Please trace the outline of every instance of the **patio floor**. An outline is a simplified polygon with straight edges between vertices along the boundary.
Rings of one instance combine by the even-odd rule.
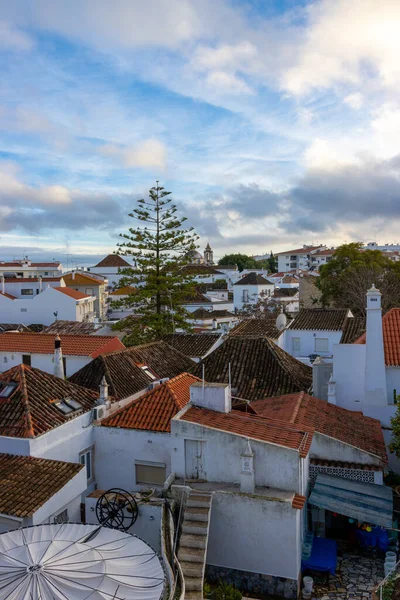
[[[353,551],[342,550],[338,547],[338,558],[336,576],[329,575],[329,584],[327,584],[325,575],[314,577],[314,588],[312,598],[324,600],[369,600],[371,597],[371,591],[384,577],[383,558],[370,551],[362,552],[357,553]]]

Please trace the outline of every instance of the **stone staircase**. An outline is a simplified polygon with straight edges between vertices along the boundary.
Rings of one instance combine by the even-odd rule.
[[[189,494],[184,514],[178,554],[178,559],[180,563],[185,581],[185,590],[186,588],[185,600],[203,600],[203,583],[206,559],[208,538],[211,510],[212,494],[207,492],[202,492],[195,490],[191,490]]]

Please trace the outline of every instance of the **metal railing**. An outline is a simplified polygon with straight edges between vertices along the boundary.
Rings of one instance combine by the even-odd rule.
[[[391,578],[393,578],[397,573],[398,575],[399,571],[400,559],[396,564],[394,569],[387,575],[385,577],[380,583],[377,588],[376,587],[375,593],[379,598],[379,600],[383,600],[383,593],[385,586]]]

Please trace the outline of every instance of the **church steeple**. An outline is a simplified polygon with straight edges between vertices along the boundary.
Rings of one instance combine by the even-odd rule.
[[[209,243],[207,243],[204,253],[204,260],[205,264],[212,265],[214,264],[213,257],[213,251]]]

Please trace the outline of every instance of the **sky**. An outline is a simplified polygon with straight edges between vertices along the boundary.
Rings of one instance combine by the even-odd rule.
[[[89,263],[116,249],[120,234],[135,224],[127,214],[157,181],[170,192],[180,211],[200,236],[200,250],[209,241],[217,258],[232,250],[253,254],[283,251],[309,243],[333,245],[351,241],[397,242],[400,238],[400,137],[400,3],[396,0],[179,0],[34,0],[0,0],[0,253],[3,260],[28,254],[31,258],[58,259],[65,263]]]

